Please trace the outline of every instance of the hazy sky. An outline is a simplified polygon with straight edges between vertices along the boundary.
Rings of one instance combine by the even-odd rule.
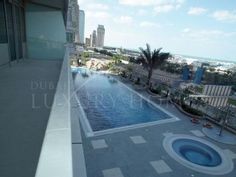
[[[144,47],[146,43],[150,44],[152,48],[164,47],[162,50],[177,54],[186,54],[188,55],[223,59],[228,60],[236,60],[236,0],[78,0],[81,9],[85,10],[85,37],[89,36],[93,29],[96,29],[98,24],[103,24],[106,30],[105,37],[105,45],[137,49],[140,47]]]

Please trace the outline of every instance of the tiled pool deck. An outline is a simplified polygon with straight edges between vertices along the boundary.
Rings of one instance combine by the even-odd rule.
[[[83,134],[83,145],[88,177],[156,177],[160,176],[167,177],[208,177],[212,175],[196,172],[180,164],[168,155],[162,145],[164,137],[170,134],[183,134],[190,135],[202,138],[211,142],[218,146],[232,157],[234,164],[236,165],[236,145],[227,145],[216,142],[206,137],[202,132],[202,124],[194,124],[190,122],[189,118],[180,113],[172,104],[162,105],[162,106],[180,119],[180,121],[162,124],[114,133],[90,138],[86,138]],[[236,176],[236,167],[232,172],[220,176],[228,177],[232,177]],[[147,92],[139,92],[145,95]]]

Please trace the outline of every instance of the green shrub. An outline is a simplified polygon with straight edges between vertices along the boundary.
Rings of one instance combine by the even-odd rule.
[[[189,106],[185,104],[182,104],[182,109],[187,112],[194,115],[199,116],[203,116],[203,113],[202,112],[192,108]]]
[[[156,94],[160,94],[161,92],[161,87],[157,87],[155,88],[150,88],[150,91]]]
[[[140,85],[140,79],[139,76],[135,82],[136,85]]]

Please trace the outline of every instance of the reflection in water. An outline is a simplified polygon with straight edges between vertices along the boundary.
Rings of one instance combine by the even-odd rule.
[[[83,73],[81,73],[81,76],[84,78],[88,78],[89,77],[89,73],[88,75],[86,71]]]
[[[117,82],[117,80],[113,79],[109,77],[108,76],[108,81],[112,84],[116,84]]]

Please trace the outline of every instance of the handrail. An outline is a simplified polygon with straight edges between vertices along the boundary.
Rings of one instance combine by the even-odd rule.
[[[36,177],[73,177],[72,162],[72,148],[71,131],[70,98],[70,82],[71,82],[70,78],[69,55],[69,51],[66,46],[66,50],[65,54],[57,87],[47,127],[44,139],[36,172]]]

